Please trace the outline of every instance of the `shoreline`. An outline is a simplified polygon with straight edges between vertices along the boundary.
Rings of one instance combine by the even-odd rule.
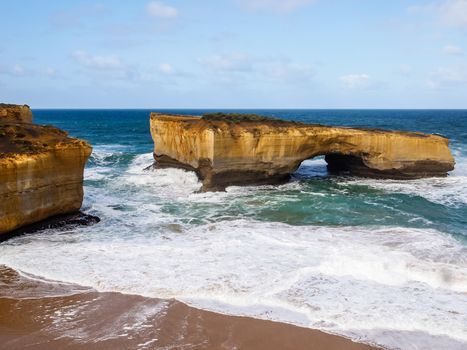
[[[92,289],[58,283],[49,283],[26,278],[9,268],[0,266],[0,349],[77,349],[115,350],[115,348],[138,349],[238,349],[299,350],[303,349],[336,350],[374,350],[378,348],[317,330],[299,327],[294,325],[239,316],[230,316],[194,308],[176,300],[163,300],[111,292],[100,293]]]

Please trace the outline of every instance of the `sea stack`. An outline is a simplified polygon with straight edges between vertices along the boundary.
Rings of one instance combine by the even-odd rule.
[[[231,185],[274,184],[286,182],[304,160],[324,155],[330,171],[358,176],[378,178],[409,179],[446,176],[448,172],[454,169],[454,160],[449,147],[449,140],[441,136],[414,132],[392,131],[373,129],[337,127],[299,123],[250,115],[225,114],[219,113],[206,115],[202,117],[150,113],[151,133],[155,144],[154,155],[158,167],[176,167],[195,171],[203,184],[202,191],[222,190]]]
[[[58,215],[67,214],[78,212],[81,207],[83,199],[83,173],[85,164],[92,151],[91,146],[85,141],[69,137],[66,132],[51,126],[44,126],[32,124],[32,112],[28,106],[23,106],[0,104],[0,240],[4,234]]]

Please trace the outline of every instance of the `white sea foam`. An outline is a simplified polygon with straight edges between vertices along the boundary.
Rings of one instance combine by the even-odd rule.
[[[453,154],[456,160],[456,165],[454,170],[445,178],[429,178],[413,180],[388,180],[361,178],[341,179],[336,179],[339,183],[343,184],[369,186],[389,193],[402,193],[417,196],[421,196],[432,202],[455,207],[467,204],[467,159],[462,154],[461,149],[453,150]],[[304,161],[296,174],[299,179],[308,177],[319,176],[326,176],[326,163],[323,158],[318,158]]]
[[[195,306],[224,313],[257,317],[321,329],[393,348],[426,349],[439,348],[464,349],[467,343],[467,247],[451,237],[435,230],[394,227],[350,227],[298,226],[248,219],[226,220],[202,225],[187,223],[178,214],[164,209],[167,203],[175,207],[188,203],[227,207],[233,198],[259,193],[268,186],[244,188],[233,187],[222,193],[197,194],[200,184],[195,174],[176,169],[142,170],[152,163],[152,154],[136,156],[129,167],[117,176],[109,178],[105,188],[86,187],[86,208],[103,219],[101,224],[67,233],[50,231],[33,236],[24,236],[0,245],[0,263],[46,278],[93,287],[102,291],[114,291],[163,298],[176,298]],[[302,186],[299,182],[290,182],[278,190],[298,189]],[[296,200],[285,195],[283,200]]]
[[[84,176],[86,180],[96,181],[108,179],[115,171],[116,158],[123,155],[127,151],[129,147],[123,145],[116,144],[112,145],[98,145],[93,147],[93,151],[91,155],[89,160],[92,165],[85,168]]]
[[[456,207],[467,204],[467,176],[459,176],[451,175],[446,178],[432,178],[406,181],[392,180],[384,180],[355,178],[345,182],[352,185],[360,185],[369,186],[386,192],[401,193],[423,197],[432,202],[449,206]]]
[[[421,337],[442,337],[467,344],[466,316],[467,312],[467,249],[455,240],[436,231],[401,228],[378,229],[313,227],[296,227],[283,224],[238,220],[194,227],[181,232],[158,235],[147,234],[136,237],[130,241],[119,238],[104,241],[84,239],[73,242],[61,241],[58,233],[46,233],[40,239],[28,240],[0,246],[0,263],[49,278],[90,286],[103,291],[117,291],[164,298],[177,298],[193,305],[216,311],[288,322],[352,336],[368,341],[382,341],[374,337],[376,330],[409,332],[410,338],[386,339],[382,345],[393,347],[403,346],[405,341],[417,342],[414,333]]]
[[[143,154],[136,157],[128,169],[124,174],[123,179],[125,183],[142,187],[146,190],[165,198],[175,199],[189,195],[199,190],[201,185],[195,173],[179,169],[170,168],[164,169],[160,169],[144,170],[154,162],[153,154]]]
[[[467,158],[464,157],[459,150],[453,152],[456,159],[456,165],[454,170],[445,178],[428,178],[413,180],[388,180],[361,178],[341,179],[335,180],[343,184],[367,186],[390,193],[402,193],[417,196],[421,196],[434,203],[455,207],[467,204]],[[315,162],[312,166],[319,168],[323,166],[324,160],[321,160],[321,163]]]

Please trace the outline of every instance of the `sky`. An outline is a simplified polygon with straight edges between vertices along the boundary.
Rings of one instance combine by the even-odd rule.
[[[467,0],[196,0],[133,1],[113,0],[0,0],[1,27],[0,34],[0,102],[27,104],[36,108],[467,108]]]

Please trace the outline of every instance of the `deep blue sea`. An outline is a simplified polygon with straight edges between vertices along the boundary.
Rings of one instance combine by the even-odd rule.
[[[85,172],[85,194],[84,211],[102,218],[99,225],[67,231],[51,230],[36,235],[19,237],[0,245],[0,263],[41,277],[89,286],[104,291],[115,291],[161,298],[176,298],[193,306],[228,314],[242,315],[285,322],[323,330],[395,349],[467,349],[467,110],[223,110],[229,112],[254,113],[304,122],[343,126],[372,127],[442,134],[451,139],[451,149],[456,160],[456,168],[448,177],[401,181],[329,176],[323,158],[306,160],[289,183],[279,186],[233,187],[219,193],[197,193],[200,185],[194,173],[173,169],[143,171],[152,161],[153,142],[149,132],[149,110],[34,110],[35,122],[54,125],[90,142],[94,149]],[[211,110],[163,110],[172,113],[200,115]]]

